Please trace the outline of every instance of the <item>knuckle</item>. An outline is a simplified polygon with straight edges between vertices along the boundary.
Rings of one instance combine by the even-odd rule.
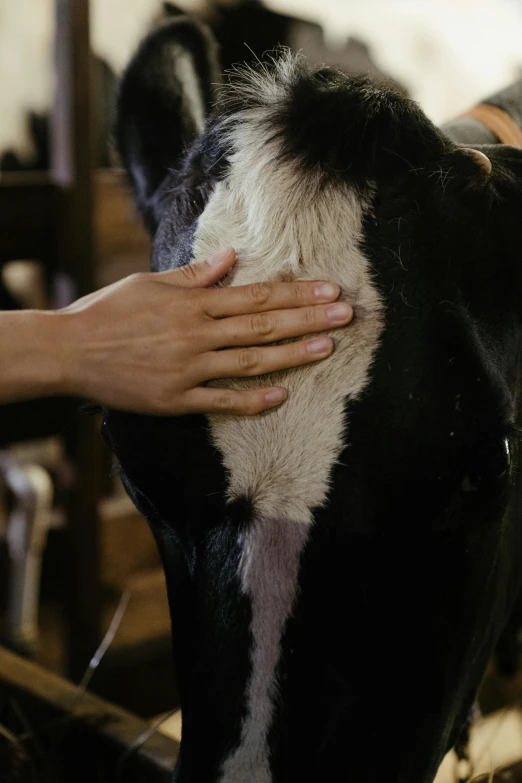
[[[305,304],[310,302],[311,294],[310,289],[312,284],[303,282],[299,282],[295,284],[296,299],[299,303]]]
[[[250,287],[250,296],[253,301],[256,305],[262,305],[266,303],[270,296],[272,289],[271,284],[264,282],[255,282]]]
[[[254,349],[247,348],[239,351],[237,359],[238,360],[238,364],[241,370],[252,371],[258,365],[259,357],[258,352]]]
[[[198,287],[192,287],[184,290],[182,301],[184,306],[189,308],[193,311],[197,311],[198,315],[203,315],[205,306],[205,290]]]
[[[299,340],[293,342],[287,346],[288,348],[287,361],[289,365],[301,364],[304,361],[309,361],[309,356],[305,344],[303,340],[299,339]]]
[[[216,408],[223,411],[235,409],[233,395],[228,391],[222,391],[217,395],[216,400]]]
[[[162,415],[171,413],[175,405],[175,396],[171,389],[165,388],[159,391],[152,403],[153,408],[157,414]]]
[[[297,360],[306,355],[307,355],[307,342],[305,338],[299,338],[290,342],[292,343],[287,344],[289,359]]]
[[[273,330],[273,320],[266,314],[261,313],[252,315],[251,324],[251,328],[253,333],[258,336],[263,337],[270,335]]]
[[[302,313],[303,323],[307,326],[311,327],[316,326],[317,322],[317,313],[313,307],[305,307]]]
[[[197,279],[198,275],[198,271],[194,265],[188,264],[183,266],[179,267],[180,272],[187,281],[193,282]]]
[[[192,322],[184,325],[182,330],[179,328],[181,346],[185,356],[196,358],[194,354],[198,351],[202,341],[210,330],[207,324],[205,324],[201,318],[195,318],[190,321]]]

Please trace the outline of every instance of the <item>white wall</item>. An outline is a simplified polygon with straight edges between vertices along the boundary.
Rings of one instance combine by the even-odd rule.
[[[51,105],[54,85],[53,72],[54,0],[0,0],[0,150],[10,148],[26,159],[31,155],[31,143],[26,132],[25,121],[28,110],[44,111]],[[120,71],[161,5],[160,0],[91,0],[91,37],[94,51],[106,59],[116,72]]]
[[[377,65],[404,85],[432,119],[442,122],[522,75],[522,0],[266,0],[266,5],[274,10],[300,14],[322,25],[328,40],[335,46],[343,45],[348,37],[353,36],[366,42]]]

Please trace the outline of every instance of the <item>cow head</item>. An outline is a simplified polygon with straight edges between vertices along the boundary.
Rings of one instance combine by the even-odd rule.
[[[457,146],[408,99],[327,68],[311,71],[301,59],[283,53],[256,70],[239,73],[219,96],[217,108],[202,126],[213,97],[215,58],[207,31],[180,16],[147,37],[125,74],[120,93],[118,143],[154,241],[152,266],[157,271],[189,263],[229,244],[237,250],[239,262],[229,284],[278,279],[329,279],[337,282],[356,313],[352,325],[335,333],[336,351],[327,361],[262,379],[220,381],[218,385],[285,383],[290,399],[278,409],[253,418],[199,416],[162,419],[107,411],[104,430],[120,462],[125,486],[154,529],[166,571],[184,726],[176,780],[273,783],[296,781],[429,781],[466,720],[488,660],[509,619],[518,594],[522,547],[515,486],[518,474],[517,385],[522,257],[516,230],[522,209],[522,153],[494,144],[478,153]]]

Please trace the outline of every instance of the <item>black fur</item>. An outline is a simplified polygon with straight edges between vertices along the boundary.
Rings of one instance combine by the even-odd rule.
[[[392,89],[376,85],[366,77],[350,77],[331,68],[311,69],[301,57],[283,101],[273,100],[254,90],[243,91],[241,77],[236,77],[234,89],[223,102],[225,115],[262,106],[271,109],[266,113],[265,130],[267,139],[278,135],[282,142],[282,155],[308,168],[319,168],[328,180],[345,180],[356,186],[374,178],[394,177],[407,166],[412,167],[425,163],[429,154],[435,159],[454,146],[427,119],[415,102],[400,95]],[[407,151],[407,159],[401,158],[400,151]],[[337,119],[332,125],[332,116]],[[246,86],[249,79],[247,71]]]
[[[405,98],[326,70],[311,73],[301,64],[285,101],[273,106],[264,132],[283,141],[283,156],[320,172],[323,187],[341,179],[373,198],[364,223],[364,248],[386,305],[386,326],[366,391],[349,406],[345,448],[334,469],[327,506],[317,511],[300,569],[299,597],[285,632],[279,670],[279,697],[269,739],[273,783],[332,781],[428,783],[466,723],[485,667],[511,616],[519,594],[522,547],[520,518],[519,417],[522,263],[518,226],[522,205],[522,151],[492,145],[484,148],[494,164],[491,177]],[[203,417],[160,420],[107,411],[105,434],[118,457],[129,493],[151,524],[162,552],[167,578],[184,715],[184,737],[175,779],[182,783],[219,780],[219,757],[239,743],[239,720],[245,709],[242,694],[250,671],[249,600],[238,588],[237,569],[242,536],[252,517],[249,503],[225,506],[226,474]],[[262,99],[251,92],[227,101],[185,157],[178,86],[171,84],[162,71],[186,21],[163,28],[145,42],[123,80],[119,141],[149,226],[155,230],[153,268],[164,269],[189,262],[194,228],[216,181],[227,176],[227,150],[222,131],[238,120],[237,112]]]

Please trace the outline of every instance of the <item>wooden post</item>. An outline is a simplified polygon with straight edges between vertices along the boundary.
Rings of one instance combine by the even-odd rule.
[[[53,177],[57,187],[60,213],[58,228],[59,266],[73,281],[76,297],[94,290],[93,172],[94,168],[91,110],[92,70],[89,29],[89,0],[56,0],[56,99],[53,116],[52,149]],[[66,598],[67,632],[67,674],[74,680],[80,679],[100,639],[101,593],[99,571],[98,532],[98,504],[101,493],[101,442],[98,431],[98,422],[94,417],[78,414],[74,424],[64,429],[69,453],[76,467],[76,485],[68,511],[67,549],[68,591]]]

